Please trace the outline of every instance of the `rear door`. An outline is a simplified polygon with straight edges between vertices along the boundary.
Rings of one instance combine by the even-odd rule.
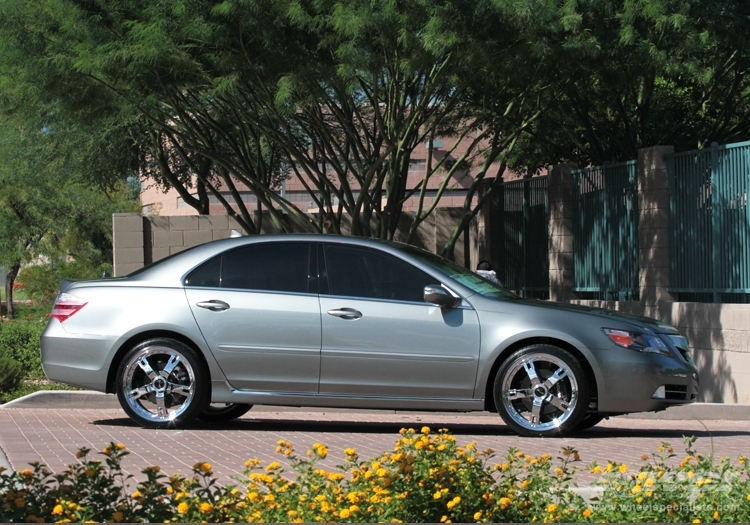
[[[266,242],[251,244],[229,251],[210,260],[191,273],[186,282],[186,294],[194,316],[210,348],[231,385],[240,390],[283,392],[317,392],[320,366],[321,324],[317,285],[317,261],[311,254],[311,244],[307,242]]]

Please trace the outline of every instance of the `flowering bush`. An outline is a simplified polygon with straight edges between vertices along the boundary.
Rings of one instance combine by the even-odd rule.
[[[644,464],[634,473],[625,465],[609,462],[605,467],[592,463],[590,467],[604,493],[587,502],[573,490],[579,452],[567,447],[556,460],[546,453],[534,458],[512,448],[492,466],[493,450],[478,451],[474,442],[461,447],[445,429],[433,434],[428,427],[404,430],[393,451],[362,461],[353,448],[344,449],[345,462],[332,472],[317,466],[329,453],[325,445],[317,443],[304,455],[298,455],[290,442],[279,440],[276,452],[287,457],[293,471],[287,472],[278,461],[264,466],[256,459],[247,459],[245,475],[236,485],[218,485],[209,462],[196,462],[191,478],[164,475],[156,465],[142,470],[145,477],[132,492],[133,481],[121,471],[121,461],[128,453],[124,445],[112,443],[102,450],[103,462],[89,458],[90,450],[82,447],[77,454],[78,462],[58,475],[39,464],[31,464],[32,468],[0,475],[0,521],[9,522],[284,522],[609,522],[671,521],[676,522],[741,522],[750,520],[750,484],[745,457],[736,462],[699,455],[692,450],[693,440],[686,441],[687,457],[674,468],[666,462],[675,455],[666,442],[655,454],[644,456]]]

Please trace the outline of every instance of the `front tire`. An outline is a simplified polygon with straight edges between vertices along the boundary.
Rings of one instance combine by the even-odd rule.
[[[499,413],[505,423],[520,435],[545,437],[552,436],[561,436],[574,431],[586,415],[589,401],[589,386],[584,372],[578,360],[567,351],[550,345],[542,344],[526,347],[513,353],[502,365],[498,371],[494,384],[494,400]]]
[[[182,427],[195,419],[206,407],[210,399],[210,381],[202,361],[194,350],[179,341],[166,338],[155,338],[141,343],[128,351],[118,367],[116,389],[119,402],[129,417],[142,426],[152,428]]]
[[[249,411],[253,406],[249,404],[229,403],[213,403],[208,405],[198,417],[200,420],[211,423],[221,423],[231,421],[240,417]]]

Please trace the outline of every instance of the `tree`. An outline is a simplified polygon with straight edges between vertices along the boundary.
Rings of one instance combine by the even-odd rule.
[[[576,2],[541,1],[529,3],[529,8],[542,23],[536,24],[537,56],[559,79],[548,93],[551,102],[544,114],[528,131],[529,137],[519,151],[532,169],[557,160],[575,161],[580,165],[635,159],[640,148],[661,144],[672,144],[678,151],[705,147],[712,142],[725,143],[747,139],[750,134],[750,39],[750,7],[746,2],[735,0],[715,0],[696,2],[685,0],[653,0],[638,2],[615,0]]]

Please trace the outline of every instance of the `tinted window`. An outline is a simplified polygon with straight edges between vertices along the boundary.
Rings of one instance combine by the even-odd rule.
[[[309,292],[308,273],[310,257],[310,243],[261,243],[249,245],[224,254],[222,268],[222,288],[232,288],[292,292]]]
[[[217,256],[204,263],[191,273],[186,284],[191,286],[206,287],[220,287],[220,282],[221,264],[222,256]]]
[[[310,243],[257,243],[227,252],[208,261],[196,269],[187,280],[188,286],[199,286],[212,287],[306,293],[311,291],[309,281]]]
[[[338,245],[325,245],[325,257],[330,294],[335,295],[419,302],[424,302],[424,286],[437,283],[436,279],[396,257],[370,249]]]

